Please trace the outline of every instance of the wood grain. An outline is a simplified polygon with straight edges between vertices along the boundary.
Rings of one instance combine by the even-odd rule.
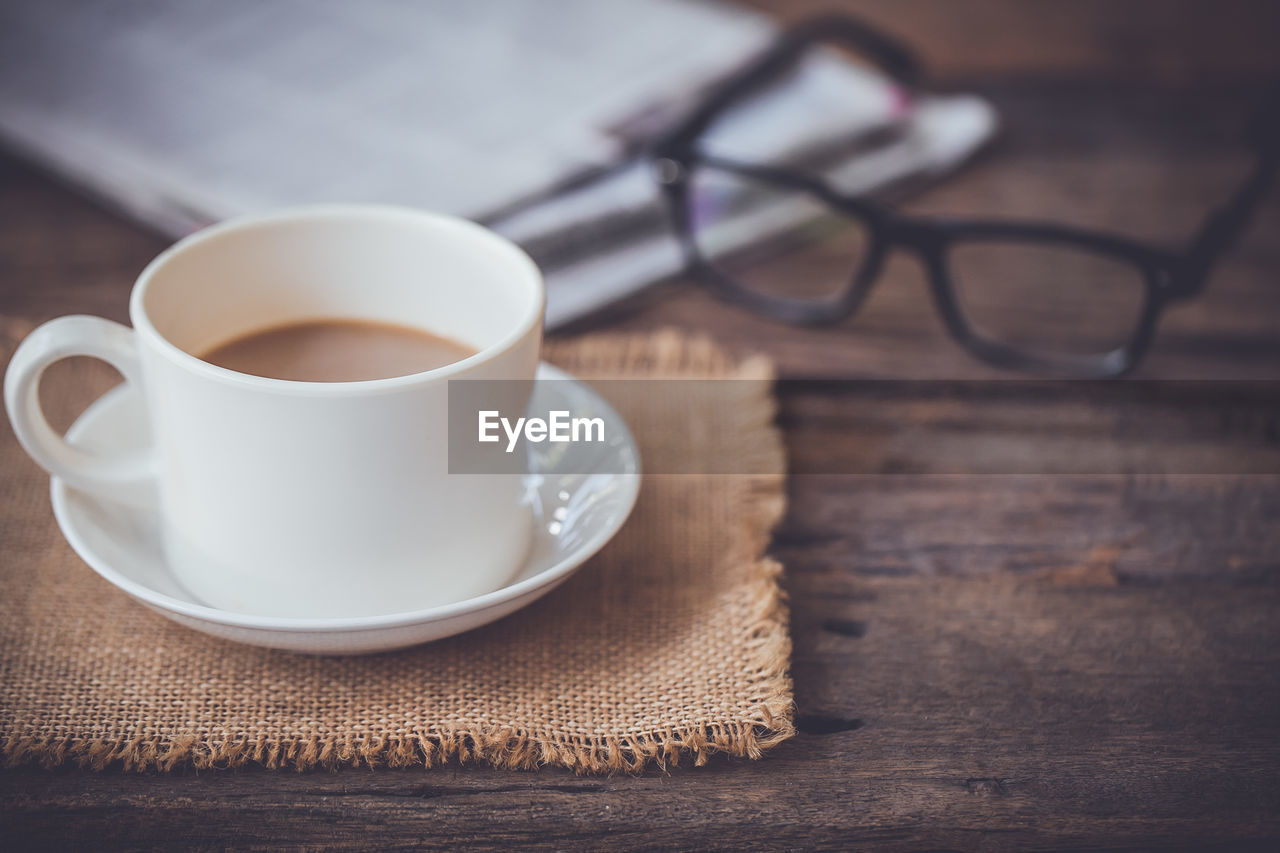
[[[992,570],[984,578],[869,577],[840,564],[791,574],[796,610],[796,676],[802,733],[760,762],[717,762],[708,768],[630,778],[577,778],[556,769],[518,775],[480,768],[292,774],[249,771],[138,777],[30,770],[8,771],[2,778],[8,838],[19,845],[55,837],[75,845],[153,846],[181,837],[198,847],[278,843],[346,850],[370,845],[491,849],[534,842],[543,847],[689,848],[834,847],[1005,849],[1179,845],[1195,839],[1258,839],[1275,835],[1274,742],[1276,738],[1277,594],[1273,585],[1202,581],[1174,586],[1117,580],[1104,557],[1085,571],[1066,563],[1024,578]]]
[[[936,74],[947,79],[1004,77],[1013,74],[1049,77],[1065,75],[1140,81],[1147,84],[1193,86],[1207,79],[1217,81],[1251,79],[1280,72],[1280,55],[1274,50],[1274,34],[1280,31],[1280,6],[1267,0],[1069,0],[815,0],[746,0],[747,5],[756,6],[790,22],[833,11],[850,13],[879,26],[912,44]]]
[[[1175,849],[1209,845],[1274,850],[1280,833],[1280,482],[1278,476],[966,476],[937,474],[963,465],[972,449],[908,436],[921,411],[877,409],[800,382],[784,385],[783,420],[792,456],[816,471],[823,446],[891,472],[875,476],[797,475],[772,551],[787,565],[800,734],[758,762],[734,761],[637,777],[581,778],[556,770],[514,774],[477,767],[294,774],[253,770],[137,776],[19,768],[0,772],[0,834],[6,848],[252,847],[474,849],[525,847],[596,849]],[[983,78],[1006,123],[1001,143],[971,169],[907,204],[921,212],[1045,215],[1170,242],[1184,238],[1240,172],[1244,157],[1233,132],[1257,83],[1153,89],[1127,81],[1131,72],[1162,83],[1185,83],[1203,65],[1232,80],[1253,79],[1274,59],[1275,3],[876,2],[847,4],[922,42],[951,77]],[[898,257],[859,316],[830,330],[782,328],[715,301],[686,280],[656,288],[566,333],[676,326],[776,357],[785,378],[988,378],[1001,375],[969,359],[941,330],[915,265]],[[129,282],[164,243],[12,162],[0,161],[0,313],[33,321],[79,311],[123,319]],[[1170,312],[1140,376],[1169,379],[1280,378],[1280,202],[1273,196],[1202,298]],[[1177,456],[1222,443],[1223,433],[1161,433],[1149,412],[1127,409]],[[960,406],[948,413],[950,428],[984,436],[1008,427],[991,410]],[[1073,453],[1097,453],[1116,436],[1104,421],[1090,421]],[[1023,453],[1050,452],[1046,437],[1019,435]],[[1004,76],[1013,70],[1059,76],[1033,85]],[[1275,435],[1260,424],[1256,452],[1274,453]],[[791,16],[810,4],[766,4]],[[796,258],[822,272],[832,259]],[[1039,413],[1060,422],[1072,411]]]

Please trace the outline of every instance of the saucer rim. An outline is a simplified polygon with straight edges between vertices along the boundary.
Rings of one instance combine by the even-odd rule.
[[[632,470],[614,475],[627,481],[626,507],[616,524],[602,529],[565,557],[537,574],[483,594],[458,601],[417,610],[371,616],[309,617],[256,616],[184,601],[155,590],[121,574],[84,541],[72,519],[67,497],[73,489],[57,476],[50,477],[50,493],[54,515],[61,532],[74,551],[95,573],[131,596],[148,605],[208,623],[237,628],[292,633],[381,631],[420,625],[478,613],[507,604],[541,588],[562,582],[613,539],[632,514],[639,494],[642,469],[638,446],[628,425],[612,405],[585,381],[544,361],[538,364],[537,379],[576,381],[622,427],[623,446],[630,449]],[[117,404],[117,399],[137,392],[126,383],[110,390],[89,405],[66,432],[67,440],[75,440],[85,431],[102,410]]]

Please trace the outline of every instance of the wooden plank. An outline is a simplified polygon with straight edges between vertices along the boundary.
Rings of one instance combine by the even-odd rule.
[[[402,845],[436,849],[522,845],[641,848],[715,845],[730,848],[874,845],[888,849],[932,847],[1013,849],[1174,844],[1276,836],[1277,774],[1277,599],[1275,586],[1190,582],[1176,587],[1122,583],[1102,571],[956,578],[847,576],[839,591],[794,573],[797,610],[795,674],[804,733],[760,762],[729,762],[632,778],[577,778],[556,769],[529,775],[467,769],[281,774],[250,771],[135,776],[10,771],[0,777],[6,837],[16,842],[54,837],[83,846],[113,839],[125,846],[160,844],[178,837],[211,847],[233,838],[240,846],[285,842],[328,849]],[[820,627],[834,617],[863,623],[861,634]]]
[[[779,423],[785,428],[791,474],[1088,474],[1181,475],[1204,474],[1280,474],[1280,383],[1013,381],[926,382],[829,380],[817,382],[784,380],[775,385],[780,401]]]
[[[1110,80],[1134,80],[1165,85],[1198,85],[1206,80],[1253,79],[1280,71],[1273,35],[1280,30],[1280,8],[1268,0],[1123,0],[1070,0],[966,0],[961,4],[950,0],[744,0],[788,22],[835,11],[854,14],[910,43],[935,73],[948,79],[1018,75],[1104,77]]]
[[[809,578],[817,586],[804,592],[820,598],[843,587],[848,572],[869,576],[942,578],[1003,574],[1022,576],[1064,571],[1106,574],[1115,585],[1143,586],[1186,582],[1250,586],[1275,584],[1280,564],[1280,477],[990,477],[887,475],[861,477],[808,475],[792,479],[788,515],[774,537],[773,550],[787,567],[787,578]]]

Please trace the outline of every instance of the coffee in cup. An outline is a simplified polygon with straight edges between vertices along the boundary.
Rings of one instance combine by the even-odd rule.
[[[439,368],[474,355],[474,349],[444,336],[398,324],[347,319],[324,319],[292,323],[249,332],[218,345],[200,356],[203,360],[223,368],[261,377],[308,382],[345,382],[392,378]]]
[[[45,323],[22,342],[6,370],[5,399],[16,436],[36,461],[71,487],[121,501],[141,490],[154,492],[166,560],[192,596],[210,606],[239,613],[297,618],[383,615],[444,605],[498,589],[520,569],[530,543],[532,518],[520,475],[451,475],[448,457],[447,384],[453,380],[532,380],[538,364],[544,297],[540,272],[524,252],[507,240],[465,220],[395,207],[345,205],[303,208],[234,220],[199,231],[161,254],[141,273],[129,301],[132,329],[98,317],[70,316]],[[135,455],[103,455],[69,443],[50,428],[38,404],[39,377],[50,363],[74,355],[96,356],[117,368],[145,406],[152,445]],[[503,409],[522,410],[528,401],[502,400]]]

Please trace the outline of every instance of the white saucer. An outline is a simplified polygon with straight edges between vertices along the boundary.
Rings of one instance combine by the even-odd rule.
[[[614,536],[631,512],[639,490],[639,459],[635,442],[622,418],[589,387],[578,381],[537,382],[534,405],[546,410],[566,410],[604,418],[606,443],[530,444],[529,492],[535,515],[535,535],[527,562],[507,587],[450,605],[383,616],[317,619],[264,617],[221,610],[200,604],[175,581],[161,551],[156,501],[148,489],[120,503],[73,489],[52,478],[52,501],[56,519],[70,545],[98,574],[145,606],[195,630],[247,644],[311,653],[352,654],[391,650],[443,638],[490,623],[526,605],[555,588]],[[137,394],[125,384],[96,401],[68,431],[68,441],[104,453],[147,444],[147,423]],[[544,363],[537,374],[540,380],[573,380],[568,374]]]

